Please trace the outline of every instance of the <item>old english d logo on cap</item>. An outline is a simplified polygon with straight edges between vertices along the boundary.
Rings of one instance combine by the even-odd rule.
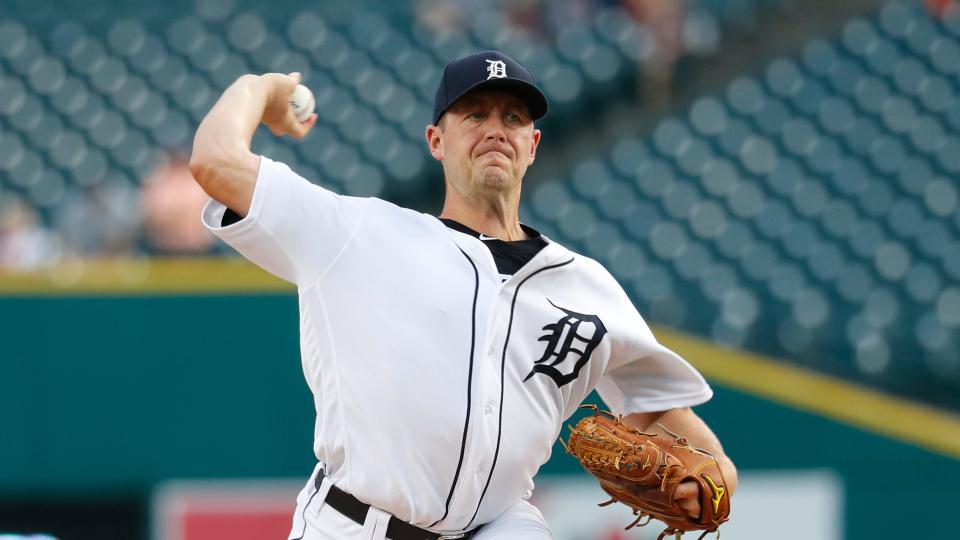
[[[433,123],[437,124],[441,116],[459,99],[472,90],[489,87],[513,93],[522,99],[528,106],[531,116],[535,120],[541,118],[546,114],[548,107],[546,97],[538,87],[531,72],[508,56],[497,51],[481,51],[448,63],[444,69],[436,94],[433,115]]]
[[[487,79],[500,78],[506,78],[506,65],[503,61],[499,60],[493,60],[487,59],[486,61],[488,64],[487,69],[488,75]]]

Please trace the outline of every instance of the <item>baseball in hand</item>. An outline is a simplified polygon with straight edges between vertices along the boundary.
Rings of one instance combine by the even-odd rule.
[[[315,98],[309,88],[301,84],[298,84],[289,99],[290,106],[294,113],[295,118],[301,123],[307,121],[314,111],[315,105]]]

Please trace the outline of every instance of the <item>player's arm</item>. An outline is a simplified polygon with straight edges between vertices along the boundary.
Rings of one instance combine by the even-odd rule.
[[[297,121],[289,104],[289,99],[300,79],[300,74],[287,75],[272,73],[260,76],[245,74],[228,87],[201,123],[196,133],[190,163],[191,172],[198,183],[210,197],[220,202],[244,218],[250,209],[261,158],[250,151],[251,139],[261,121],[277,136],[290,135],[296,138],[303,137],[317,121],[315,113],[304,123]]]
[[[732,496],[737,489],[738,479],[737,469],[732,461],[725,453],[719,440],[705,422],[688,407],[683,407],[662,412],[636,413],[625,416],[621,421],[649,433],[659,433],[664,436],[670,436],[661,428],[661,424],[674,433],[682,435],[694,446],[708,451],[716,457],[725,481],[728,496]],[[693,516],[699,515],[700,509],[697,495],[699,487],[693,482],[678,488],[675,499],[685,499],[680,505]]]

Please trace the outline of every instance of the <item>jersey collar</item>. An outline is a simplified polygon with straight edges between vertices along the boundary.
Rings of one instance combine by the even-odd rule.
[[[495,238],[487,237],[476,231],[452,219],[446,218],[437,218],[448,227],[459,232],[466,234],[485,241],[493,241],[508,242]],[[548,240],[538,230],[520,222],[520,226],[529,237],[523,240],[509,241],[510,243],[517,242],[523,242],[533,240]]]
[[[440,225],[449,231],[455,231],[450,236],[457,246],[475,261],[486,261],[478,266],[482,272],[498,283],[501,283],[500,276],[487,243],[504,242],[500,240],[494,240],[478,242],[474,241],[467,241],[465,237],[471,237],[479,239],[479,233],[455,221],[436,218]],[[546,244],[529,262],[522,267],[504,284],[508,285],[545,266],[550,266],[570,259],[575,254],[565,247],[532,228],[521,224],[524,228],[533,238],[517,242],[541,241]]]

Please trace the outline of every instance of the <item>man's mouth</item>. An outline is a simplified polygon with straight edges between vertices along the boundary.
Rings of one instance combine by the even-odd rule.
[[[498,155],[509,160],[509,157],[502,151],[495,149],[490,149],[482,153],[477,157],[484,157],[490,155],[494,157]]]

